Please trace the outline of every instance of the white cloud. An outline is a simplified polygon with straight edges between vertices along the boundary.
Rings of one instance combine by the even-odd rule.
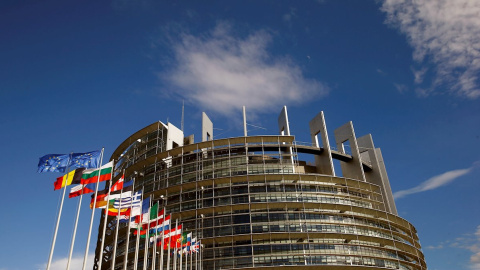
[[[71,261],[70,265],[70,269],[73,270],[81,270],[83,267],[84,254],[74,254]],[[62,270],[66,269],[68,259],[67,257],[65,258],[60,258],[52,260],[50,267],[51,270]],[[88,269],[92,269],[94,260],[95,253],[94,255],[93,253],[88,255],[86,267]],[[38,268],[40,269],[44,269],[46,268],[46,264],[45,264]]]
[[[248,111],[252,113],[266,111],[273,109],[278,110],[281,106],[289,104],[300,104],[328,94],[328,86],[316,80],[305,78],[299,66],[294,63],[286,57],[274,57],[267,51],[267,47],[272,41],[272,36],[266,31],[257,31],[244,38],[239,37],[233,34],[230,25],[220,22],[213,31],[201,36],[196,36],[186,33],[179,35],[178,39],[173,42],[173,47],[176,64],[169,70],[160,74],[161,78],[170,83],[175,93],[181,96],[186,100],[212,111],[216,111],[225,114],[231,114],[243,105],[247,106]]]
[[[411,69],[414,75],[414,82],[417,84],[419,84],[423,82],[425,73],[428,69],[425,67],[418,70],[417,70],[412,67]]]
[[[431,61],[436,67],[436,74],[431,86],[422,93],[429,95],[440,86],[445,86],[450,92],[473,99],[480,97],[479,73],[480,69],[480,1],[464,0],[384,0],[381,8],[387,15],[387,23],[396,27],[407,36],[408,41],[414,50],[413,55],[414,60],[418,62]],[[415,83],[420,84],[423,80],[424,71],[420,68],[420,73],[415,74]]]
[[[443,186],[468,173],[473,170],[474,166],[469,168],[449,171],[433,177],[423,182],[419,185],[410,189],[398,191],[393,194],[395,199],[401,198],[408,195],[425,191],[431,190]]]
[[[408,87],[406,85],[402,84],[400,84],[394,83],[394,85],[398,92],[402,94],[408,91]]]
[[[470,263],[469,268],[473,270],[480,270],[480,224],[476,229],[475,233],[473,235],[471,234],[466,234],[465,237],[461,237],[456,239],[451,245],[451,247],[452,247],[469,250],[472,253],[470,257]]]

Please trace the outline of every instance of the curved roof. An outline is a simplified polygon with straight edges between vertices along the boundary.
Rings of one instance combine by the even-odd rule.
[[[114,159],[116,157],[120,156],[125,149],[135,141],[140,138],[144,136],[147,133],[154,131],[158,129],[159,125],[164,125],[162,126],[166,127],[166,125],[160,121],[153,123],[139,130],[130,136],[121,143],[116,149],[113,153],[110,158],[110,160]]]

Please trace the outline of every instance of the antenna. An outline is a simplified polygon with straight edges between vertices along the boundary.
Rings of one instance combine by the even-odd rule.
[[[184,99],[182,102],[182,111],[181,126],[181,131],[184,132]]]
[[[244,105],[242,108],[243,112],[243,116],[244,132],[244,136],[247,137],[247,127],[246,114],[246,110]]]

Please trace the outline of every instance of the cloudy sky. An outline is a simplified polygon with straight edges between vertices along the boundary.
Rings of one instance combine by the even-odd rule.
[[[480,269],[480,122],[480,2],[468,0],[286,1],[182,1],[121,0],[107,1],[25,1],[8,0],[0,2],[0,141],[3,152],[1,163],[3,191],[0,201],[7,216],[0,225],[0,270],[45,269],[61,192],[53,192],[52,184],[59,175],[55,173],[36,174],[37,159],[44,154],[91,151],[104,147],[108,158],[119,144],[135,131],[158,120],[180,126],[182,105],[185,101],[185,133],[200,138],[201,112],[205,111],[214,122],[216,138],[242,136],[241,106],[246,105],[250,135],[278,134],[277,118],[283,106],[287,104],[291,131],[298,141],[310,141],[308,123],[319,111],[324,110],[329,131],[352,120],[358,137],[371,133],[377,147],[382,149],[400,215],[417,227],[429,269],[437,270],[464,269]],[[77,201],[66,199],[54,256],[54,269],[64,269],[71,238]],[[75,247],[75,261],[81,262],[85,253],[90,213],[83,205]],[[96,218],[90,252],[94,251],[98,222]]]

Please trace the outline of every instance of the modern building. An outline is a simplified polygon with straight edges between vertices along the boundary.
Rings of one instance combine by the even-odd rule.
[[[203,243],[202,268],[194,264],[192,270],[235,269],[397,269],[427,269],[416,230],[408,221],[398,216],[380,148],[375,148],[370,134],[357,139],[351,121],[334,130],[335,147],[331,147],[323,112],[315,116],[310,122],[311,143],[298,143],[290,132],[286,106],[278,118],[279,135],[247,136],[246,127],[244,137],[220,138],[213,137],[213,124],[205,113],[202,118],[202,142],[194,142],[193,135],[185,136],[182,131],[170,123],[157,122],[145,127],[133,134],[120,144],[111,157],[116,163],[117,180],[121,171],[125,170],[126,179],[135,178],[135,188],[161,202],[174,219],[179,219],[185,228],[201,238]],[[102,269],[111,269],[114,222],[109,220],[102,261]],[[127,229],[122,226],[116,246],[115,269],[124,269]],[[129,241],[127,269],[133,269],[135,248],[135,239],[132,235]],[[148,267],[156,260],[157,269],[160,261],[149,252]],[[95,269],[99,266],[100,244],[97,244]],[[139,253],[138,269],[143,269],[143,253]]]

